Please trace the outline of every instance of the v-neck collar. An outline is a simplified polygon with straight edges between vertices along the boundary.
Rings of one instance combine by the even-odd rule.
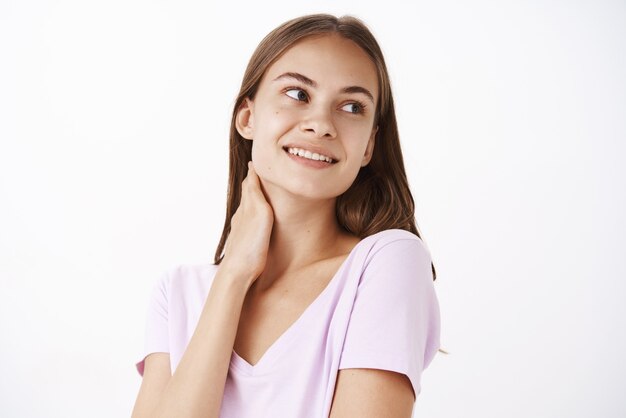
[[[342,272],[348,264],[348,261],[353,257],[357,250],[367,238],[364,238],[353,247],[348,255],[343,261],[329,282],[316,298],[309,305],[303,312],[272,344],[264,353],[254,366],[236,353],[233,347],[230,365],[239,371],[249,376],[265,374],[271,371],[271,367],[281,356],[298,334],[302,327],[300,324],[305,321],[306,317],[312,315],[315,310],[327,297],[327,295],[336,284]]]

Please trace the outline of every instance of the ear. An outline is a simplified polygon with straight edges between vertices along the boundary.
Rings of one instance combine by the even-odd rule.
[[[236,128],[240,135],[244,138],[249,140],[253,140],[254,127],[253,123],[254,119],[254,102],[249,99],[250,98],[245,98],[238,111],[235,120]]]
[[[375,140],[376,134],[378,130],[378,126],[376,126],[372,131],[370,138],[369,138],[367,146],[364,155],[361,165],[361,167],[366,166],[370,161],[372,157],[375,143]]]

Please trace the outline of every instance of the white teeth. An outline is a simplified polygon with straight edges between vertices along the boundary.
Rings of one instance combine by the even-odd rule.
[[[308,159],[320,161],[325,161],[332,164],[333,160],[331,158],[321,154],[311,152],[307,150],[296,148],[288,148],[287,151],[291,154],[300,156]]]

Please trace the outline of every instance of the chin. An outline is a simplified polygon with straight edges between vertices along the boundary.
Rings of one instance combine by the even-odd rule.
[[[308,179],[305,182],[296,178],[284,179],[262,179],[266,192],[273,194],[283,191],[295,197],[313,200],[328,200],[336,198],[347,190],[349,186],[344,188],[337,188],[338,185],[320,184],[320,181],[315,182]]]

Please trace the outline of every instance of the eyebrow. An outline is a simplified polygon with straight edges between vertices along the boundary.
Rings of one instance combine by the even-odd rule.
[[[302,74],[294,72],[286,72],[277,77],[272,81],[277,81],[281,79],[290,78],[297,80],[308,86],[316,88],[318,86],[316,82]],[[347,86],[340,91],[343,93],[360,93],[366,95],[374,104],[374,98],[371,92],[367,89],[363,87],[359,86]]]

